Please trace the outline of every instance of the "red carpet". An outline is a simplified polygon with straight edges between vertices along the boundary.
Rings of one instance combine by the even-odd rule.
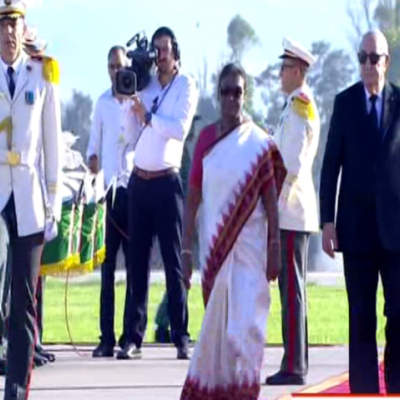
[[[350,393],[349,387],[348,372],[337,377],[331,378],[324,382],[320,384],[308,387],[297,392],[292,395],[292,397],[300,397],[310,395],[344,395]],[[385,386],[384,381],[384,375],[383,362],[380,366],[380,394],[386,394]]]

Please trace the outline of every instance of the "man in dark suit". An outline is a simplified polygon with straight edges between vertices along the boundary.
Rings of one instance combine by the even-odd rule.
[[[345,276],[349,307],[349,366],[350,388],[352,393],[379,393],[378,358],[376,335],[376,298],[379,274],[383,285],[385,301],[386,330],[385,368],[388,393],[400,393],[400,177],[400,88],[386,81],[385,77],[390,61],[387,39],[380,31],[372,31],[363,36],[358,57],[362,80],[336,96],[322,171],[320,192],[321,222],[323,229],[323,250],[333,258],[336,250],[343,253]],[[340,171],[341,177],[336,222],[335,216],[337,185]]]

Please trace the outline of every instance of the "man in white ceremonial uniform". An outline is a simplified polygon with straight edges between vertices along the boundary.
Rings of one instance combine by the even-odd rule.
[[[279,201],[279,211],[282,253],[282,270],[279,276],[279,285],[282,310],[282,330],[284,349],[282,364],[279,372],[267,378],[266,383],[270,385],[305,385],[308,369],[308,342],[307,323],[306,278],[310,234],[319,230],[319,221],[316,194],[313,181],[312,167],[319,146],[320,121],[317,108],[310,89],[306,82],[307,72],[314,63],[316,58],[300,44],[284,39],[284,51],[280,73],[282,90],[288,97],[274,137],[288,172]]]
[[[129,62],[124,47],[114,46],[108,52],[108,70],[112,87],[102,94],[98,100],[94,112],[87,154],[91,171],[96,174],[100,168],[104,171],[105,184],[107,188],[114,181],[116,192],[112,188],[107,194],[106,248],[106,256],[101,271],[100,322],[100,328],[101,332],[100,343],[93,352],[93,357],[113,357],[116,343],[114,326],[115,304],[115,274],[118,252],[121,245],[124,253],[127,275],[123,331],[118,343],[121,348],[132,341],[132,330],[130,313],[132,308],[131,301],[131,285],[130,280],[131,272],[128,266],[128,202],[127,185],[133,166],[133,151],[129,147],[128,138],[133,135],[135,126],[130,119],[130,109],[132,105],[132,100],[116,92],[116,77],[117,71],[128,66]]]
[[[139,122],[139,135],[134,138],[135,154],[135,165],[128,185],[129,203],[129,250],[132,270],[133,324],[134,328],[133,343],[128,343],[118,357],[124,359],[131,359],[140,356],[147,323],[147,306],[150,260],[150,254],[154,238],[158,237],[161,253],[166,275],[168,302],[168,312],[171,325],[172,339],[177,349],[177,359],[188,359],[188,323],[186,291],[183,280],[181,258],[183,199],[184,195],[179,172],[185,140],[188,134],[196,111],[198,100],[198,92],[195,80],[180,71],[180,55],[178,43],[172,30],[166,27],[160,27],[153,35],[150,45],[158,51],[157,68],[157,75],[151,77],[150,83],[134,97],[133,118]]]
[[[61,112],[58,89],[59,73],[57,62],[47,57],[33,59],[24,52],[22,47],[24,38],[26,6],[24,2],[19,0],[1,0],[0,5],[0,196],[0,210],[8,228],[10,240],[11,272],[11,291],[6,378],[4,400],[24,400],[28,398],[36,325],[35,294],[46,227],[56,223],[60,219],[62,202],[60,189],[61,169]],[[40,177],[41,162],[43,164],[48,206],[46,204]]]

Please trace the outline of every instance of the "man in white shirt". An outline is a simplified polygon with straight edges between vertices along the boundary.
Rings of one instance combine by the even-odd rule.
[[[147,324],[147,302],[150,253],[154,236],[158,237],[166,275],[168,302],[168,310],[171,323],[172,339],[178,351],[178,359],[188,359],[188,335],[187,328],[188,318],[186,306],[186,293],[182,278],[181,249],[183,200],[183,190],[179,172],[185,140],[189,132],[198,102],[198,93],[195,81],[190,77],[180,72],[179,67],[180,56],[177,40],[171,29],[162,26],[154,33],[151,43],[158,53],[157,63],[157,75],[153,76],[147,87],[134,98],[133,112],[140,125],[138,137],[135,141],[135,166],[128,185],[129,199],[129,229],[130,243],[129,248],[132,271],[132,283],[134,340],[120,353],[120,358],[127,359],[140,357],[141,347]]]
[[[119,342],[119,347],[124,347],[126,341],[131,342],[130,316],[131,300],[130,270],[127,266],[128,234],[128,223],[127,219],[128,207],[127,185],[129,176],[132,170],[132,151],[128,151],[127,135],[131,134],[133,125],[129,123],[128,116],[133,101],[116,93],[116,72],[128,65],[125,49],[119,46],[115,46],[110,49],[108,56],[108,70],[112,85],[111,89],[102,94],[98,100],[95,108],[87,154],[90,170],[96,174],[100,168],[104,171],[105,183],[107,188],[115,178],[117,188],[113,200],[113,190],[109,190],[107,201],[106,244],[106,258],[101,270],[100,328],[101,332],[100,343],[93,353],[93,357],[113,357],[116,343],[114,327],[114,306],[115,292],[114,288],[116,264],[118,251],[121,245],[125,258],[127,274],[126,296],[124,316],[123,332]]]

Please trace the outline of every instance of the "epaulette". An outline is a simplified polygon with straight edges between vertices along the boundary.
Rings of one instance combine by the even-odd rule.
[[[36,55],[31,57],[34,60],[42,63],[43,78],[47,81],[53,84],[59,84],[60,82],[60,71],[58,61],[53,58],[48,56],[40,55]]]
[[[308,120],[314,120],[315,118],[315,114],[313,104],[307,95],[302,92],[295,96],[292,103],[292,107],[295,113],[299,115],[299,116]]]

